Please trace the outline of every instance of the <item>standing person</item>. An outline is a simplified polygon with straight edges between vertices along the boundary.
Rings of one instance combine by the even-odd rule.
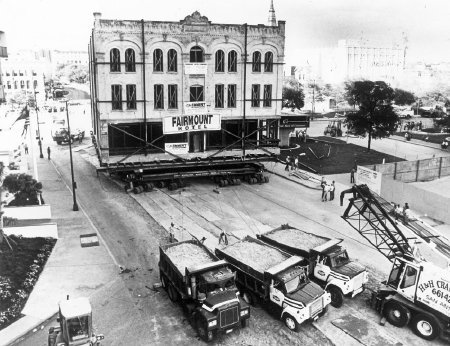
[[[404,205],[402,215],[403,213],[404,223],[407,224],[408,222],[409,211],[409,207],[408,203],[404,203],[406,204]]]
[[[289,154],[286,158],[286,162],[285,171],[289,171],[290,161],[290,157]]]
[[[335,181],[332,181],[332,184],[330,186],[330,199],[329,199],[330,201],[334,200],[335,190]]]
[[[294,160],[294,169],[297,170],[299,168],[298,165],[299,160],[299,156],[296,156]]]
[[[323,177],[321,182],[322,194],[322,198],[321,196],[322,202],[323,202],[326,195],[325,189],[327,184],[326,183],[325,179]]]
[[[228,241],[226,233],[223,230],[220,234],[219,240],[219,244],[221,244],[222,240],[226,246],[227,244],[228,246]]]
[[[82,144],[82,136],[80,133],[78,136],[79,144]]]
[[[51,151],[50,147],[47,148],[48,160],[50,160],[51,159],[50,154],[51,156]]]
[[[353,167],[350,173],[350,183],[355,183],[355,177],[354,179],[355,172],[356,172],[354,168]]]
[[[25,150],[25,154],[28,154],[28,146],[26,143],[24,147]]]
[[[330,191],[330,186],[329,184],[325,184],[324,191],[324,196],[323,200],[325,203],[328,199],[328,194]]]

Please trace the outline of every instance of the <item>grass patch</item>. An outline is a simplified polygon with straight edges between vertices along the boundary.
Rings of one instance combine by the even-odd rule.
[[[4,240],[0,245],[0,330],[6,327],[21,317],[21,312],[47,260],[50,255],[57,240],[50,238],[21,238],[14,236],[8,237],[13,248],[12,251]]]
[[[289,150],[282,150],[280,157],[284,161],[287,155],[295,156],[304,153],[305,155],[300,157],[299,162],[304,164],[314,169],[319,175],[349,173],[356,163],[358,165],[365,165],[378,164],[382,163],[384,158],[386,163],[393,162],[404,161],[403,159],[390,155],[372,150],[367,153],[367,148],[352,144],[348,144],[342,140],[330,137],[319,137],[315,138],[309,138],[306,143],[296,143],[301,147],[293,148]]]

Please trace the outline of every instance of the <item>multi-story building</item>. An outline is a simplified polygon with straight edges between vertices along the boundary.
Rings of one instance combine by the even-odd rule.
[[[2,31],[0,31],[0,104],[4,102],[5,102],[4,83],[4,81],[2,71],[2,58],[6,58],[8,57],[6,43],[5,37],[5,33]]]
[[[285,40],[285,21],[276,21],[272,4],[267,25],[215,24],[197,11],[177,22],[162,21],[102,20],[100,13],[94,13],[95,21],[89,47],[90,61],[93,120],[93,127],[100,147],[102,160],[106,162],[124,161],[118,154],[132,154],[125,161],[146,161],[158,158],[167,158],[170,152],[186,158],[198,157],[206,159],[211,156],[241,155],[244,144],[245,153],[278,153],[279,132]]]
[[[19,51],[14,53],[10,53],[7,58],[2,59],[2,68],[1,75],[4,85],[5,98],[7,99],[12,97],[17,93],[34,93],[36,90],[36,98],[39,100],[45,100],[45,78],[44,73],[46,69],[46,63],[37,59],[33,51]]]

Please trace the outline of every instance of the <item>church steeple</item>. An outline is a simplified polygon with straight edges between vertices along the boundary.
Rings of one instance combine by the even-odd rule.
[[[271,0],[271,3],[269,11],[268,22],[268,26],[277,26],[277,24],[275,12],[273,2],[273,0]]]

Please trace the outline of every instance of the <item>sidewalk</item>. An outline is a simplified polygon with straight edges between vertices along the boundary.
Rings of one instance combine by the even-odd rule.
[[[83,296],[89,297],[118,277],[117,265],[106,249],[99,236],[100,246],[82,248],[80,242],[80,234],[98,233],[93,224],[81,208],[78,212],[72,211],[73,203],[72,195],[51,161],[37,158],[39,180],[43,185],[43,197],[47,204],[51,205],[52,221],[57,223],[59,238],[22,312],[25,316],[6,328],[0,331],[0,345],[7,345],[37,327],[42,323],[55,315],[58,310],[58,301],[66,299],[67,294],[72,298]],[[31,157],[27,157],[31,167]]]

